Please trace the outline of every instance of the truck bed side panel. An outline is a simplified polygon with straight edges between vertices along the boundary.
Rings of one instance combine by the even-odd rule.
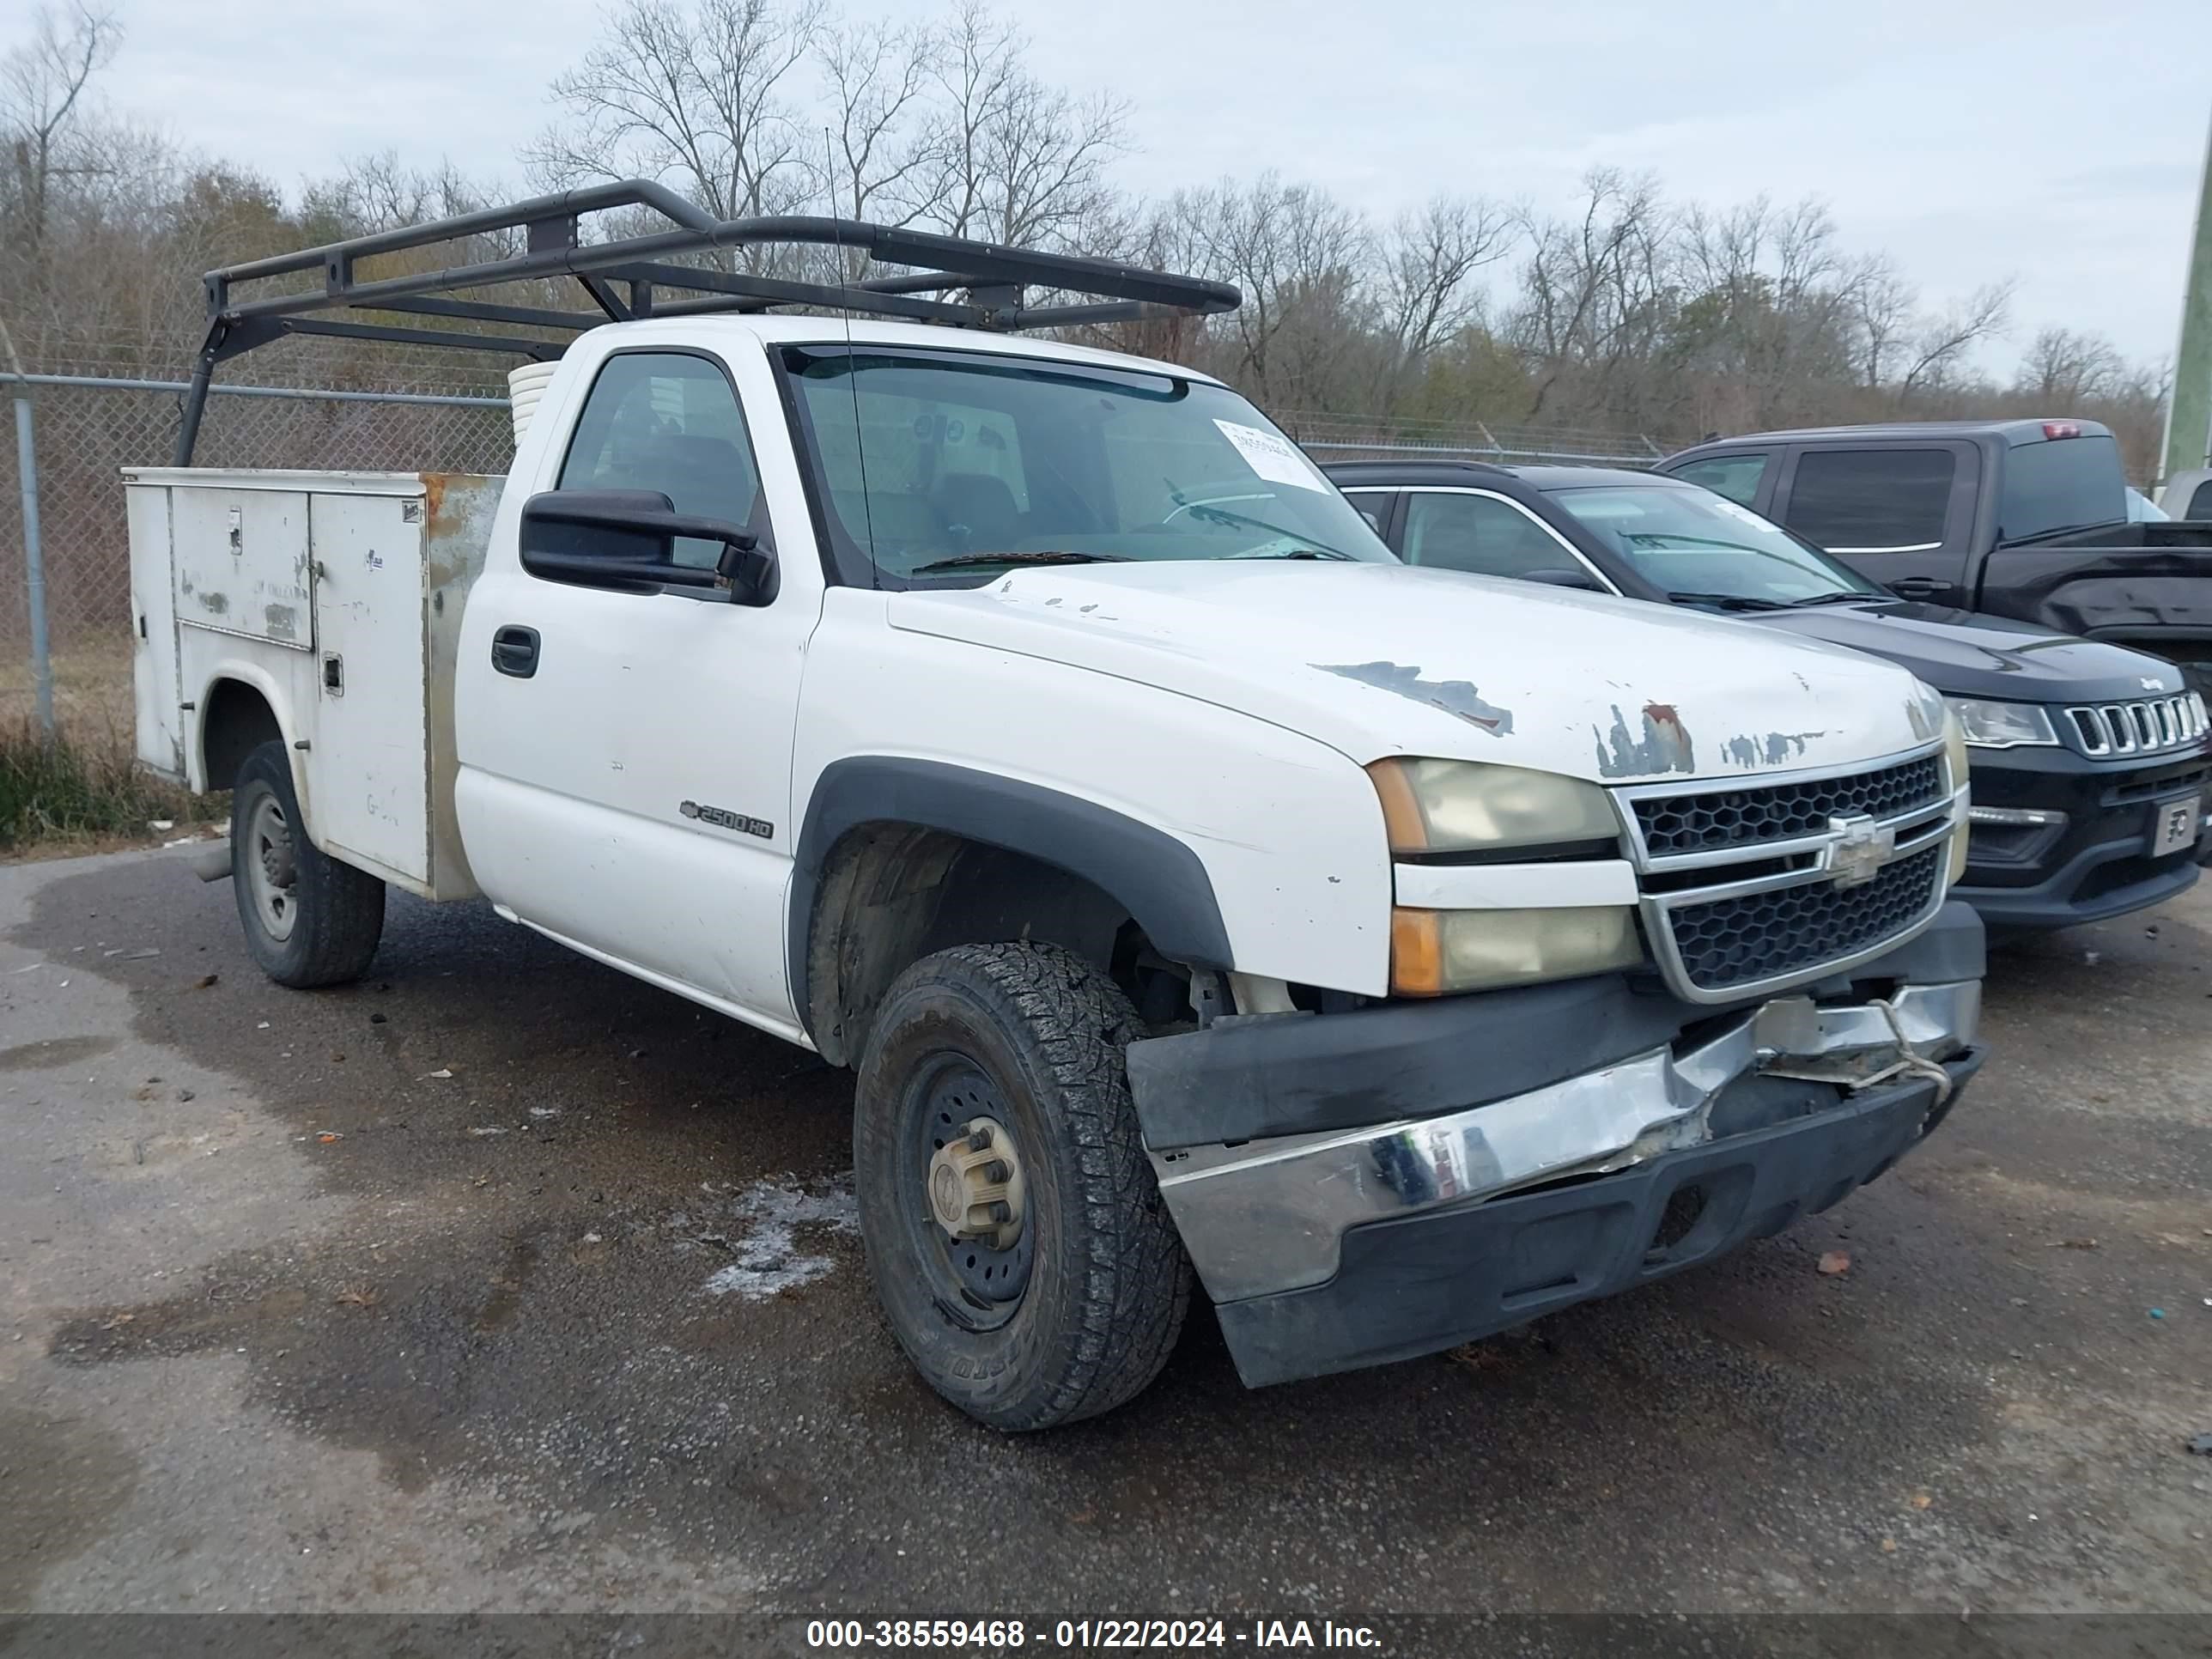
[[[2212,532],[2207,532],[2203,544],[2071,544],[2057,541],[1996,549],[1987,556],[1981,575],[1978,609],[2074,634],[2139,639],[2155,647],[2157,637],[2212,639]]]

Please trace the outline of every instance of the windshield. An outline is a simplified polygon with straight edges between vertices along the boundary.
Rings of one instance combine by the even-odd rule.
[[[1785,605],[1845,595],[1886,596],[1883,590],[1758,514],[1701,488],[1676,483],[1562,489],[1551,497],[1662,592]]]
[[[1041,562],[1279,559],[1396,562],[1370,526],[1291,442],[1242,398],[1223,387],[1177,377],[986,353],[815,345],[783,348],[784,371],[795,391],[803,447],[841,569],[848,581],[903,586],[985,581],[1011,567]]]

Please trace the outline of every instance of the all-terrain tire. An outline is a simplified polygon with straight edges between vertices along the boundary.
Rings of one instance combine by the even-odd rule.
[[[295,790],[289,753],[283,743],[271,740],[255,748],[241,763],[233,791],[231,836],[233,885],[248,950],[270,979],[290,988],[308,988],[352,981],[364,973],[378,949],[384,918],[386,891],[384,881],[321,853],[308,838]],[[254,865],[265,859],[276,861],[289,881],[275,889],[274,912],[267,864],[258,878]],[[281,824],[285,845],[281,850],[268,845],[271,824]]]
[[[1188,1308],[1192,1273],[1143,1147],[1121,1052],[1142,1030],[1130,1002],[1106,975],[1066,949],[1041,943],[956,946],[915,963],[890,988],[875,1017],[859,1073],[854,1134],[855,1177],[864,1241],[874,1287],[897,1340],[929,1384],[974,1419],[1003,1431],[1037,1431],[1102,1413],[1132,1399],[1155,1378],[1171,1352]],[[964,1297],[932,1253],[954,1249],[930,1212],[925,1171],[938,1115],[937,1084],[949,1065],[976,1081],[962,1098],[1005,1115],[1027,1184],[1023,1227],[1035,1230],[1020,1299],[1008,1306]]]

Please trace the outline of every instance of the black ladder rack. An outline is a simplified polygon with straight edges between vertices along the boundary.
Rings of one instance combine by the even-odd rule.
[[[541,362],[560,356],[562,342],[465,330],[345,320],[314,313],[357,310],[579,332],[610,321],[808,306],[959,327],[1013,331],[1228,312],[1242,302],[1235,286],[1101,259],[1024,250],[856,221],[793,216],[717,220],[663,185],[631,179],[561,192],[215,270],[204,276],[209,325],[185,398],[173,464],[189,466],[214,374],[219,364],[288,335],[319,336],[508,353]],[[901,273],[841,283],[792,280],[667,263],[669,258],[714,249],[777,245],[827,246],[865,252],[872,264],[902,267]],[[526,251],[515,256],[362,282],[355,271],[360,260],[497,231],[524,229]],[[595,308],[571,311],[451,295],[454,291],[562,275],[574,277]],[[586,244],[579,236],[580,215],[638,206],[667,220],[671,228]],[[318,270],[324,278],[320,290],[245,295],[240,289],[273,277]],[[1025,308],[1022,293],[1030,286],[1086,300]]]

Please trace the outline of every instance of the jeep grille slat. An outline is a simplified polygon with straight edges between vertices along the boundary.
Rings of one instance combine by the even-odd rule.
[[[2207,723],[2196,700],[2187,693],[2149,699],[2067,708],[2058,728],[2069,745],[2094,758],[2151,753],[2200,742],[2207,733]]]

